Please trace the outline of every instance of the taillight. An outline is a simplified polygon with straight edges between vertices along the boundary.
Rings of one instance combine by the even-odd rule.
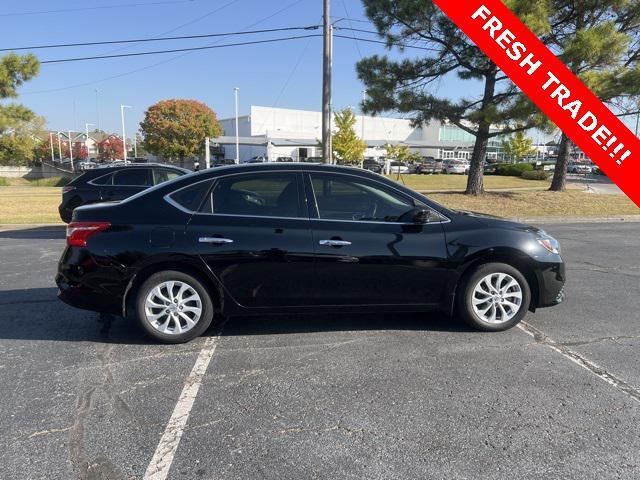
[[[72,191],[76,189],[76,188],[77,187],[68,185],[69,186],[64,186],[62,189],[62,193],[65,194]]]
[[[67,245],[81,247],[85,247],[88,239],[95,234],[105,230],[112,225],[108,222],[72,222],[67,227],[66,233]]]

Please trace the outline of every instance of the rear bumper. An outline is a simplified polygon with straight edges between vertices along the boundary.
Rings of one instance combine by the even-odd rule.
[[[68,208],[65,204],[61,204],[58,209],[60,217],[64,223],[70,223],[72,218],[73,210],[73,209]]]
[[[68,282],[61,274],[56,275],[56,283],[58,287],[58,298],[67,304],[76,308],[104,313],[108,313],[118,315],[122,315],[121,302],[114,302],[114,297],[100,292],[97,292],[81,285]]]
[[[545,264],[537,272],[539,287],[539,297],[536,307],[541,308],[553,306],[558,304],[564,301],[565,296],[566,268],[564,262]]]
[[[86,249],[71,247],[67,247],[63,254],[58,266],[58,272],[55,279],[58,289],[58,298],[69,305],[82,309],[118,315],[122,315],[122,304],[127,283],[117,266],[112,263],[106,258],[102,258],[97,261]]]

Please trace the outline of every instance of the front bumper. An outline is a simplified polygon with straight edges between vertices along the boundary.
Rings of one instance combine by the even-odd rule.
[[[538,270],[537,274],[539,286],[539,290],[538,301],[536,307],[541,308],[553,306],[558,304],[564,301],[565,295],[566,269],[564,262],[545,264]]]

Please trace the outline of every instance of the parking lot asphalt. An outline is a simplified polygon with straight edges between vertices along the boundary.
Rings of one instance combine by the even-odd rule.
[[[119,318],[107,319],[66,306],[56,299],[53,277],[64,242],[62,230],[50,227],[0,232],[0,461],[0,479],[119,479],[140,478],[273,479],[334,478],[402,479],[413,478],[456,479],[640,479],[640,224],[630,224],[554,225],[546,229],[561,241],[568,267],[567,301],[560,306],[527,315],[525,326],[502,333],[478,333],[440,315],[339,315],[233,318],[190,344],[171,346],[154,344],[134,326]]]

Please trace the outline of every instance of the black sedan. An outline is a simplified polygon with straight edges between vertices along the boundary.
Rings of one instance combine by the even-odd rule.
[[[150,187],[189,173],[190,171],[182,168],[159,164],[148,164],[142,165],[136,164],[122,165],[114,167],[97,168],[87,171],[62,188],[62,201],[59,207],[59,213],[62,220],[66,223],[70,223],[74,209],[80,206],[99,202],[123,200]]]
[[[501,219],[447,209],[400,184],[362,169],[321,165],[271,163],[225,167],[199,172],[159,185],[119,203],[99,204],[77,208],[67,231],[67,246],[62,255],[56,280],[61,300],[80,308],[135,318],[152,337],[165,342],[186,342],[203,333],[217,312],[223,316],[252,314],[335,311],[440,311],[456,314],[478,329],[489,331],[505,330],[517,324],[528,311],[562,302],[565,269],[557,241],[539,229]]]

